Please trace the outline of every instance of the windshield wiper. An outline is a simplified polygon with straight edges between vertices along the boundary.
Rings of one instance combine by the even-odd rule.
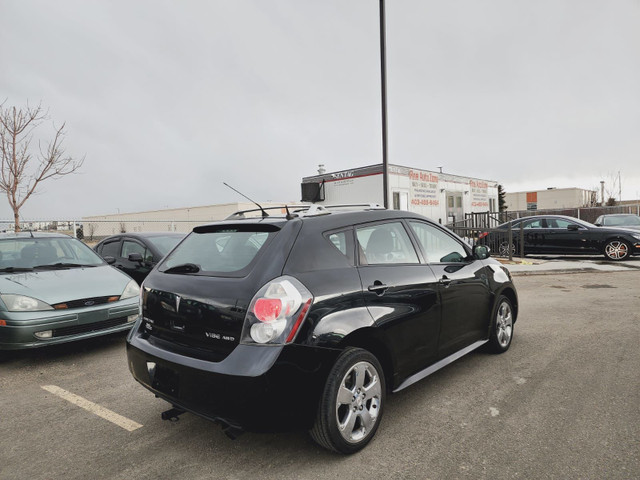
[[[71,263],[57,262],[59,263],[52,264],[38,265],[33,268],[40,269],[57,269],[70,268],[89,267],[93,267],[96,265],[79,264],[75,263]]]
[[[9,266],[11,267],[0,268],[0,272],[26,272],[33,271],[33,268],[29,267],[17,267]]]
[[[164,273],[198,273],[201,269],[199,265],[192,263],[185,263],[178,265],[174,266],[164,271]]]

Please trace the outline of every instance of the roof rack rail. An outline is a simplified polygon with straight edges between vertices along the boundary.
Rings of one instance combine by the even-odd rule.
[[[255,212],[259,212],[262,214],[266,211],[280,210],[280,213],[286,213],[286,218],[290,219],[302,216],[314,216],[330,214],[332,210],[342,209],[349,210],[377,210],[385,208],[376,203],[363,203],[361,204],[340,204],[330,205],[308,204],[286,204],[279,206],[266,207],[262,209],[258,208],[238,211],[226,217],[227,220],[240,219],[244,219],[249,218],[244,214]]]

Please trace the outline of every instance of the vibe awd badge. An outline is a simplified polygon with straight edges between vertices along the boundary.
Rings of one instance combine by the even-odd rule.
[[[231,342],[235,341],[235,337],[227,335],[223,335],[218,333],[212,332],[205,332],[205,336],[212,339],[219,340],[229,341]]]

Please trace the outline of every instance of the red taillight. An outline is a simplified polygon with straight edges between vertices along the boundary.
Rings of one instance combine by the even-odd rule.
[[[282,301],[278,298],[259,298],[255,303],[253,310],[253,312],[259,321],[267,323],[273,321],[279,317],[282,311]]]
[[[0,326],[6,326],[6,320],[0,319]]]
[[[241,338],[241,343],[266,344],[278,344],[283,345],[292,341],[295,337],[297,332],[307,315],[313,302],[313,296],[303,284],[293,277],[287,276],[282,276],[267,283],[256,293],[249,305]]]
[[[484,238],[484,237],[488,236],[489,232],[483,232],[478,235],[478,239]]]

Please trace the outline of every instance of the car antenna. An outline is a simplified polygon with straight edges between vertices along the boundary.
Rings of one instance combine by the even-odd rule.
[[[262,213],[262,217],[266,217],[270,216],[268,214],[262,206],[256,202],[229,185],[225,182],[223,182],[223,184],[237,193],[248,200],[256,205],[260,209]]]

